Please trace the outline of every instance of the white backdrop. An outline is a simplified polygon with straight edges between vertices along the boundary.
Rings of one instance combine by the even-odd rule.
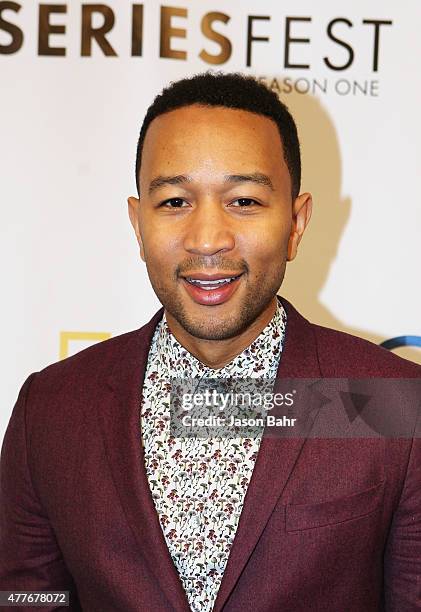
[[[0,192],[2,210],[1,239],[3,269],[0,442],[19,389],[27,375],[108,335],[114,335],[142,326],[160,305],[150,287],[127,214],[126,196],[135,193],[134,168],[136,142],[141,120],[152,99],[169,81],[207,69],[238,70],[258,76],[278,90],[298,122],[303,152],[304,175],[303,189],[313,191],[315,211],[297,261],[290,265],[282,292],[311,320],[368,338],[377,343],[401,335],[421,336],[420,299],[421,211],[418,190],[421,134],[419,116],[421,86],[419,25],[421,13],[419,0],[400,3],[384,0],[318,3],[296,0],[229,3],[218,0],[165,0],[165,16],[158,2],[147,0],[143,3],[143,29],[137,28],[136,49],[142,32],[142,55],[132,56],[132,2],[106,0],[116,22],[105,37],[116,55],[106,55],[94,39],[89,56],[81,56],[81,44],[88,41],[85,3],[85,30],[82,36],[82,1],[61,2],[64,12],[49,15],[50,30],[59,31],[39,40],[39,4],[32,1],[0,2],[1,139]],[[222,46],[202,33],[202,19],[213,11],[225,14],[210,26],[226,38]],[[167,20],[172,7],[179,8],[170,25],[183,31],[169,39]],[[248,23],[250,36],[269,39],[251,41],[251,58],[247,67]],[[405,354],[421,362],[421,351],[412,347]],[[105,17],[95,13],[91,27],[101,27]],[[166,47],[183,52],[179,58],[167,56]],[[203,51],[224,63],[209,64]],[[65,50],[53,56],[47,47]],[[385,21],[392,24],[362,23]]]

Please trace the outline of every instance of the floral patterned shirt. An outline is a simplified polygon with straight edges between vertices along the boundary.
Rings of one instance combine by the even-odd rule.
[[[181,578],[192,612],[208,612],[212,610],[223,575],[260,445],[261,434],[251,438],[239,437],[176,438],[170,434],[170,416],[169,379],[182,376],[201,377],[275,378],[283,344],[286,322],[285,310],[279,300],[277,309],[272,319],[253,343],[221,369],[213,369],[203,364],[185,349],[171,333],[164,315],[155,330],[149,353],[142,395],[141,410],[142,439],[147,477],[162,530],[175,566]]]

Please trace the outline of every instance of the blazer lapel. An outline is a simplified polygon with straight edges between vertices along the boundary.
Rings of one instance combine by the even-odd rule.
[[[274,438],[263,436],[258,455],[245,499],[236,534],[213,611],[218,612],[223,608],[260,537],[279,498],[285,487],[302,450],[305,440],[304,436],[293,438]],[[281,299],[287,314],[286,336],[277,374],[277,378],[321,378],[321,373],[317,357],[317,349],[313,331],[309,322],[300,315],[287,300]]]
[[[99,411],[109,464],[117,491],[128,522],[137,541],[145,562],[156,579],[171,608],[181,612],[188,612],[190,608],[181,582],[165,541],[151,494],[144,465],[143,447],[141,441],[140,418],[140,406],[141,394],[150,344],[156,325],[162,316],[164,309],[160,309],[146,326],[136,332],[132,332],[122,354],[116,357],[116,363],[108,379],[109,392],[106,401],[101,404]]]

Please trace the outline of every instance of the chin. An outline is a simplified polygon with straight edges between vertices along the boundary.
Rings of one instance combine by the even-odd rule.
[[[250,323],[249,318],[245,312],[240,310],[239,312],[233,314],[232,310],[225,316],[210,313],[201,316],[190,314],[185,310],[171,313],[181,326],[192,336],[201,340],[218,341],[230,339],[242,333],[249,327]]]
[[[197,324],[187,322],[183,322],[184,329],[192,336],[199,339],[212,341],[219,341],[233,338],[244,330],[236,324],[208,324],[204,322]]]

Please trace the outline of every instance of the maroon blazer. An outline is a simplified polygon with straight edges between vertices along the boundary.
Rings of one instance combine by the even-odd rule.
[[[149,346],[155,326],[162,315],[162,308],[145,327],[107,340],[29,376],[22,387],[7,429],[1,455],[0,520],[0,590],[70,590],[70,611],[103,612],[187,612],[190,608],[160,528],[144,469],[139,424],[139,403]],[[375,612],[412,612],[421,608],[421,439],[279,439],[263,438],[232,549],[214,608],[215,612]],[[288,317],[286,336],[278,377],[421,377],[421,368],[361,339],[309,323],[284,299]]]

